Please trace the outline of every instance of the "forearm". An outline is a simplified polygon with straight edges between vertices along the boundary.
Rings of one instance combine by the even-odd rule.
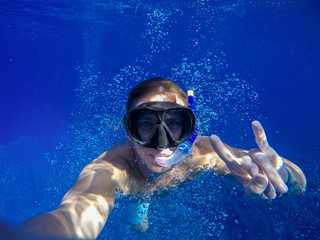
[[[70,238],[74,239],[74,235],[70,229],[68,229],[68,225],[63,217],[57,217],[60,215],[57,210],[52,212],[43,214],[35,216],[31,218],[24,222],[14,229],[14,233],[18,239],[26,239],[26,236],[30,235],[34,238],[41,239],[40,235],[41,236],[45,236],[43,235],[50,236],[52,239],[56,239],[53,237],[62,238]]]
[[[80,195],[74,195],[64,201],[60,206],[60,207],[52,212],[36,216],[23,223],[17,228],[18,232],[31,232],[36,234],[40,234],[61,237],[66,237],[72,239],[94,239],[97,237],[104,226],[113,205],[113,198],[108,199],[96,194],[88,194],[84,195],[78,194]]]

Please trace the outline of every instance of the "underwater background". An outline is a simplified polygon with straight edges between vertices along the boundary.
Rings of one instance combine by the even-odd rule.
[[[0,171],[0,219],[14,226],[34,215],[53,210],[58,206],[63,196],[74,183],[82,168],[114,144],[125,139],[125,131],[121,122],[125,112],[126,97],[131,88],[142,80],[157,76],[173,80],[185,89],[194,89],[200,126],[203,135],[217,134],[228,145],[245,149],[255,148],[254,136],[250,126],[251,120],[259,120],[264,127],[270,144],[282,156],[297,164],[305,173],[308,183],[306,193],[295,197],[271,201],[250,199],[236,181],[207,173],[184,185],[168,197],[154,201],[149,208],[149,228],[146,233],[136,234],[126,222],[124,198],[118,197],[106,225],[98,239],[320,239],[320,189],[319,185],[320,131],[320,0],[191,0],[187,1],[129,0],[116,1],[106,0],[59,0],[51,1],[29,0],[0,0]]]

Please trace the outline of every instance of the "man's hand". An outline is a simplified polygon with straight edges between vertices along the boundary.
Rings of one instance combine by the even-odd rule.
[[[289,190],[284,182],[287,178],[287,172],[284,165],[284,162],[274,149],[269,146],[265,132],[259,121],[252,121],[252,128],[255,136],[255,140],[259,149],[253,149],[249,151],[242,151],[235,157],[226,146],[221,141],[218,136],[214,135],[210,136],[210,143],[221,159],[225,162],[235,179],[241,183],[245,189],[246,194],[255,198],[265,198],[274,199],[277,193],[285,193]]]

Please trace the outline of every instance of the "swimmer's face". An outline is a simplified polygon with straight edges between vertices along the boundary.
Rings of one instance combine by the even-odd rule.
[[[137,153],[140,157],[142,161],[146,166],[148,170],[152,172],[159,173],[167,171],[170,168],[162,167],[156,163],[155,157],[167,157],[173,154],[176,147],[168,148],[162,150],[158,150],[153,148],[148,148],[141,145],[135,142],[133,142],[135,149]],[[153,127],[158,121],[157,116],[153,113],[149,112],[145,112],[138,116],[137,122],[138,126],[138,132],[142,140],[145,141],[149,138],[150,134]],[[180,137],[182,130],[182,122],[181,115],[177,114],[169,114],[166,118],[166,122],[172,133],[174,138],[178,139]],[[161,101],[166,102],[171,102],[163,95],[156,95],[152,97],[147,99],[138,99],[133,106],[133,108],[141,104],[148,102],[157,102]],[[177,104],[184,106],[183,102],[177,95],[176,102]]]

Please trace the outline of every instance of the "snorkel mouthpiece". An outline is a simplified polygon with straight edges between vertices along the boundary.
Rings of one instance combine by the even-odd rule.
[[[156,157],[155,159],[158,164],[163,167],[170,167],[175,164],[177,164],[186,158],[190,151],[194,142],[197,137],[198,130],[197,126],[192,134],[185,142],[181,143],[172,155],[168,157]],[[194,113],[196,117],[196,113],[194,95],[192,90],[188,90],[187,95],[188,93],[188,106]]]

